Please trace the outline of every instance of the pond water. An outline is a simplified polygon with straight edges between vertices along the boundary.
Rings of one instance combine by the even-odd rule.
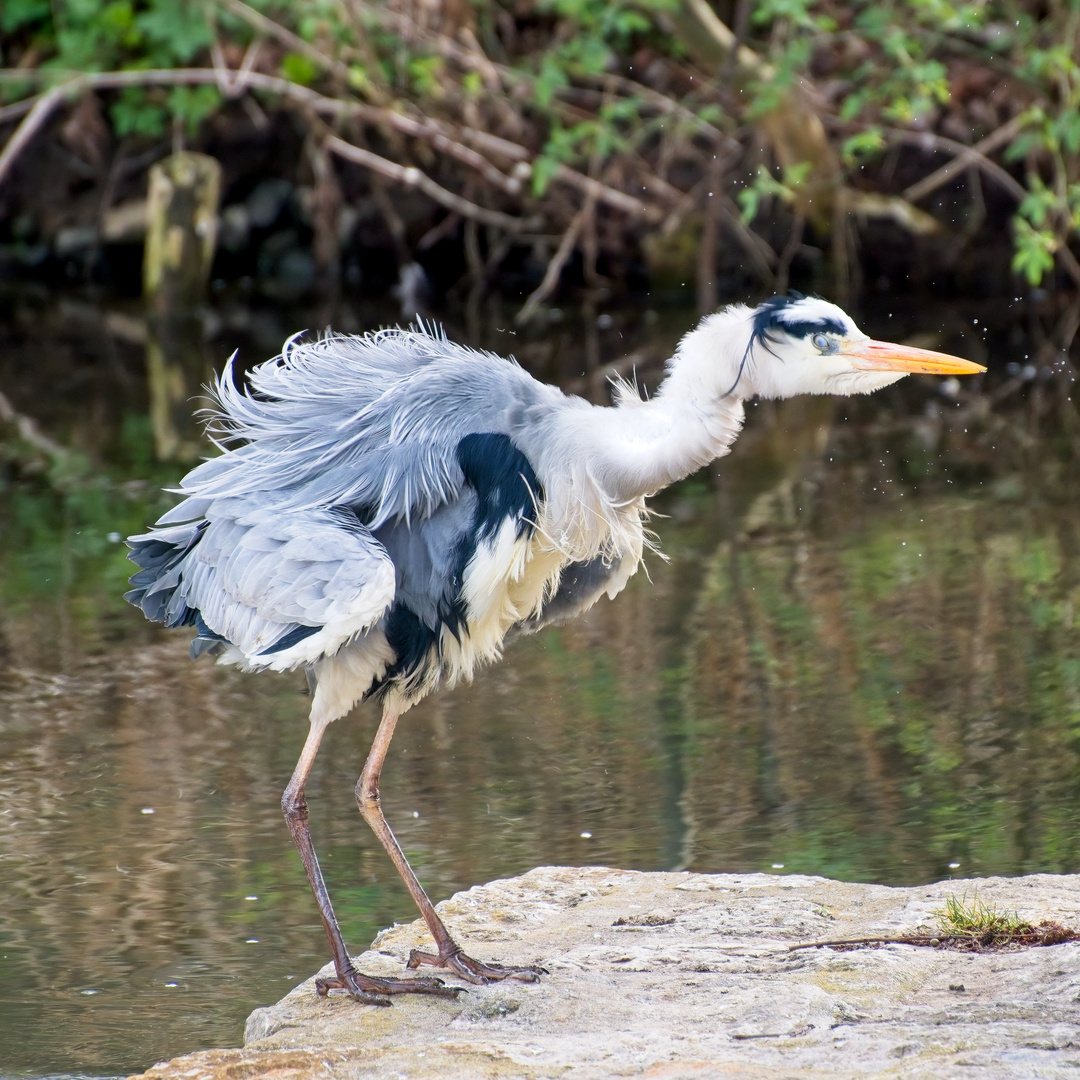
[[[473,684],[423,702],[400,724],[383,778],[384,809],[433,897],[543,864],[606,864],[629,868],[794,872],[901,885],[962,876],[1080,870],[1080,446],[1067,381],[1036,336],[1041,315],[1003,303],[915,318],[896,310],[864,315],[872,334],[943,347],[994,365],[987,379],[957,388],[918,378],[861,401],[817,399],[754,407],[735,454],[661,496],[655,526],[668,561],[653,557],[623,595],[573,624],[518,642]],[[184,353],[150,336],[138,312],[39,297],[5,299],[0,388],[45,437],[70,450],[62,459],[9,439],[0,450],[0,1076],[120,1075],[197,1047],[238,1044],[247,1012],[277,999],[327,960],[326,942],[278,804],[307,728],[303,675],[250,675],[187,660],[187,634],[154,628],[120,599],[130,567],[116,538],[140,530],[169,503],[157,488],[178,478],[199,442],[190,400],[209,366],[240,345],[244,362],[271,356],[289,331],[327,322],[322,313],[219,310]],[[313,833],[349,946],[359,952],[382,926],[416,916],[405,889],[357,813],[352,790],[374,729],[374,711],[366,708],[331,728],[309,786]],[[599,396],[606,364],[632,353],[647,384],[693,313],[585,313],[524,336],[498,311],[451,334],[517,356],[540,375]],[[376,325],[394,314],[346,309],[330,314],[346,330]]]

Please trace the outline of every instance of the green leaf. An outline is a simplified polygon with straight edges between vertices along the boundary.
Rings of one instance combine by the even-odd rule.
[[[551,53],[546,53],[542,59],[540,71],[535,83],[535,94],[538,105],[545,108],[549,106],[556,92],[569,84],[569,77],[564,66],[556,56]]]
[[[354,63],[349,66],[348,80],[350,87],[360,93],[365,95],[371,91],[371,82],[366,70],[360,63]]]
[[[762,194],[760,190],[755,187],[748,187],[739,192],[736,197],[741,209],[740,217],[743,224],[749,224],[757,216],[760,206]]]
[[[200,86],[196,87],[177,87],[170,91],[167,101],[169,110],[173,116],[182,121],[189,135],[194,135],[201,123],[221,106],[222,98],[217,88],[213,86]]]
[[[313,60],[307,56],[299,53],[288,53],[283,57],[280,67],[281,74],[285,79],[303,86],[310,86],[318,76],[318,68]]]
[[[859,160],[871,157],[881,152],[886,146],[885,140],[879,128],[871,128],[847,138],[842,145],[842,157],[845,164],[850,165],[856,164]]]
[[[198,52],[210,45],[212,37],[203,5],[192,0],[151,0],[148,10],[136,16],[135,22],[148,41],[156,47],[165,60],[187,62]]]
[[[1058,246],[1058,239],[1049,231],[1035,229],[1024,217],[1016,216],[1013,220],[1015,234],[1014,239],[1015,250],[1011,265],[1014,272],[1023,274],[1031,286],[1037,286],[1046,274],[1052,270],[1054,265],[1054,253]]]
[[[159,137],[165,132],[167,124],[167,113],[165,108],[151,100],[145,90],[131,87],[123,89],[109,110],[115,130],[119,136],[132,135],[152,137]]]
[[[408,69],[409,75],[413,90],[421,97],[434,97],[440,95],[442,90],[441,82],[444,66],[442,58],[438,56],[415,57],[409,62]]]
[[[1055,193],[1046,187],[1038,177],[1033,177],[1031,181],[1032,186],[1028,193],[1018,207],[1019,214],[1028,222],[1037,227],[1043,226],[1052,212],[1059,208],[1059,201]]]
[[[551,181],[557,173],[562,163],[558,158],[542,154],[533,161],[531,178],[532,194],[539,199],[544,195]]]
[[[475,71],[467,71],[462,79],[462,88],[465,94],[471,98],[479,98],[482,94],[484,90],[484,84],[481,75]]]

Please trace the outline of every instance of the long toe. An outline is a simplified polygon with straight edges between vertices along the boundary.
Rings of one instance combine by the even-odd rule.
[[[452,999],[456,999],[459,994],[468,992],[462,987],[446,986],[441,979],[421,977],[422,978],[392,979],[381,978],[372,982],[378,982],[380,988],[379,992],[387,994],[423,994]]]
[[[478,984],[514,979],[525,982],[538,982],[541,974],[546,974],[545,969],[537,966],[514,967],[493,963],[487,963],[479,961],[461,952],[442,957],[435,954],[412,950],[408,964],[408,968],[416,968],[422,965],[429,965],[448,969],[467,981]]]
[[[355,979],[343,979],[339,977],[327,979],[320,978],[316,979],[316,992],[319,997],[326,997],[332,990],[341,990],[350,994],[354,999],[366,1004],[388,1007],[392,1004],[389,999],[369,990],[363,989]]]
[[[447,986],[438,978],[417,978],[399,979],[368,976],[354,970],[332,979],[316,979],[316,990],[319,996],[325,996],[332,990],[343,990],[362,1003],[383,1006],[391,1006],[389,996],[401,994],[421,994],[452,999],[464,992],[464,988]]]

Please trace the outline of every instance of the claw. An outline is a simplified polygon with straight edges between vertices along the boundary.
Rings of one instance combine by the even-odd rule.
[[[525,982],[538,982],[541,974],[547,974],[546,970],[541,967],[533,965],[517,968],[493,963],[489,964],[476,960],[457,950],[446,955],[442,955],[412,950],[407,966],[410,970],[425,965],[449,969],[465,980],[475,984],[487,984],[492,982],[513,979]]]

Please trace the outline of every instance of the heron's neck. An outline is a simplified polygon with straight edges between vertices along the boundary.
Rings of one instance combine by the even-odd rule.
[[[650,401],[626,399],[614,407],[596,409],[591,418],[593,461],[592,473],[611,499],[618,501],[629,500],[656,492],[727,453],[741,429],[744,417],[742,399],[736,396],[722,397],[699,395],[673,372]]]
[[[668,374],[653,399],[643,401],[626,392],[615,407],[594,409],[590,421],[595,476],[613,499],[634,498],[660,490],[728,452],[744,421],[743,399],[754,393],[741,364],[747,309],[740,305],[706,317],[697,328],[684,336],[668,365]]]

